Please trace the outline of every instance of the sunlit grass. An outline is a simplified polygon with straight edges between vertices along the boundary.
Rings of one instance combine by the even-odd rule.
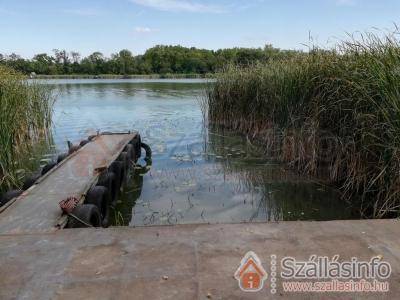
[[[28,82],[24,76],[13,70],[0,65],[0,145],[1,149],[0,154],[0,189],[4,190],[8,188],[15,187],[20,184],[17,170],[22,167],[19,162],[23,156],[29,155],[31,149],[40,139],[47,138],[49,128],[51,124],[51,116],[53,103],[53,99],[51,91],[48,86],[38,84],[34,82]]]
[[[339,43],[334,49],[328,51],[315,48],[308,53],[303,53],[286,60],[273,60],[265,64],[258,64],[245,68],[230,66],[217,76],[216,83],[209,89],[207,97],[208,114],[209,121],[242,131],[252,137],[256,137],[264,143],[266,150],[301,171],[313,175],[320,175],[322,169],[328,174],[330,180],[340,186],[345,199],[359,202],[361,212],[368,217],[381,217],[398,215],[400,203],[400,47],[396,32],[385,35],[366,33]]]

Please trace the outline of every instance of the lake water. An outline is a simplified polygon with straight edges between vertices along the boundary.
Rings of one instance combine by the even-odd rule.
[[[275,220],[327,220],[352,218],[351,210],[339,197],[338,193],[333,189],[293,173],[281,165],[264,156],[261,151],[251,144],[241,135],[219,129],[209,129],[204,122],[199,104],[206,82],[201,80],[52,80],[45,83],[53,85],[58,96],[54,111],[53,122],[53,134],[56,152],[66,151],[66,141],[78,142],[97,130],[104,131],[112,131],[139,130],[143,139],[153,150],[152,164],[148,166],[142,158],[138,166],[129,179],[112,214],[114,225],[142,226],[159,224],[252,222]]]

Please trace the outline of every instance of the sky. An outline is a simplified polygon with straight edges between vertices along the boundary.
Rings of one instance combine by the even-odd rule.
[[[381,29],[394,29],[394,23],[400,24],[400,0],[238,0],[67,0],[0,0],[0,53],[7,54],[14,52],[29,59],[36,53],[52,53],[52,49],[63,49],[80,52],[84,56],[98,50],[107,56],[122,49],[128,49],[135,54],[143,54],[145,50],[158,44],[175,45],[212,49],[235,47],[262,47],[267,44],[286,49],[306,49],[311,34],[315,43],[323,47],[328,47],[346,36],[346,32],[351,33],[358,31]]]

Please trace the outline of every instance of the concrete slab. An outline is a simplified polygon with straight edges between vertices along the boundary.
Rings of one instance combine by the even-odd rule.
[[[3,211],[0,213],[0,233],[8,233],[45,232],[57,230],[56,226],[61,216],[61,210],[59,206],[59,202],[71,196],[81,199],[87,191],[97,180],[100,173],[99,169],[108,167],[118,156],[126,145],[130,141],[138,134],[136,132],[129,134],[113,134],[99,135],[91,142],[72,154],[41,178],[36,184],[26,191]]]
[[[0,235],[0,299],[277,299],[318,299],[322,298],[331,299],[400,299],[400,220],[364,220],[357,221],[304,222],[208,225],[184,225],[169,227],[82,229],[61,230],[55,233],[43,233],[12,235]],[[233,276],[244,254],[250,250],[254,251],[261,259],[266,271],[270,274],[270,255],[275,254],[279,259],[285,256],[292,256],[298,259],[308,259],[311,254],[329,256],[340,255],[340,261],[354,257],[365,260],[377,255],[382,255],[383,259],[391,264],[392,274],[389,279],[390,289],[389,293],[332,293],[320,294],[283,292],[279,277],[277,295],[270,294],[270,281],[266,280],[266,285],[259,293],[242,292]]]

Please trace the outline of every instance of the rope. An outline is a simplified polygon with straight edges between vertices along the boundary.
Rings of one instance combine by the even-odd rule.
[[[69,213],[68,216],[70,216],[77,220],[79,222],[87,226],[87,227],[91,227],[94,228],[94,226],[90,224],[87,223],[71,213]]]
[[[77,215],[72,214],[72,212],[77,206],[79,202],[79,199],[75,197],[68,197],[68,198],[59,202],[60,207],[64,213],[71,217],[75,219],[79,222],[88,227],[95,227],[90,224],[87,223],[81,219],[76,216]]]

